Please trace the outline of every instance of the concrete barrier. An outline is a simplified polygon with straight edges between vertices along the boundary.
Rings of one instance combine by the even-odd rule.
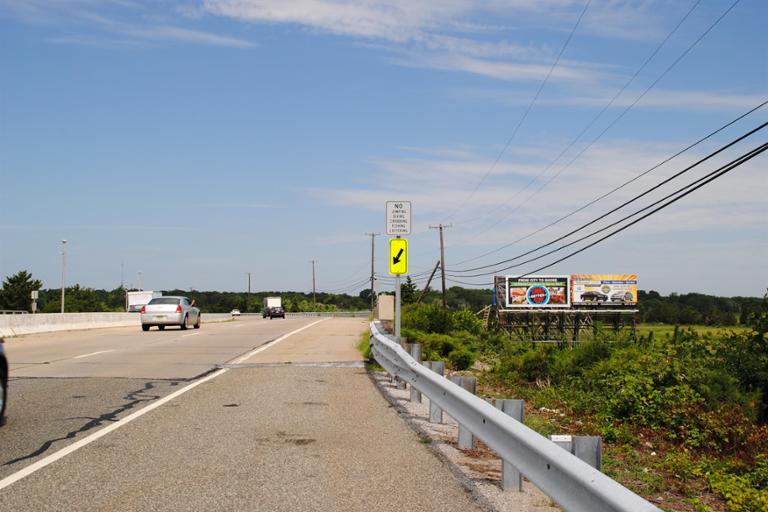
[[[14,315],[0,315],[0,337],[10,337],[41,333],[63,331],[116,327],[140,326],[140,314],[136,313],[44,313],[40,314]],[[226,321],[232,318],[229,313],[214,313],[208,314],[202,312],[202,322],[206,323]]]

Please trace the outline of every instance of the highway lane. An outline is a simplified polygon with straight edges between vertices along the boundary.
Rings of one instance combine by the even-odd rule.
[[[306,329],[278,339],[249,353],[250,357],[235,359],[231,365],[192,382],[177,382],[183,394],[170,394],[141,410],[157,407],[142,416],[130,415],[105,436],[84,438],[94,441],[0,490],[0,510],[119,510],[358,510],[389,511],[398,509],[448,511],[478,510],[477,506],[452,475],[393,411],[368,378],[355,346],[367,323],[358,319],[330,319]],[[236,329],[254,334],[260,329],[274,329],[262,323]],[[303,319],[303,326],[318,320]],[[230,334],[222,329],[223,340]]]
[[[292,330],[309,324],[315,319],[264,320],[260,318],[243,317],[234,322],[204,324],[199,330],[172,330],[143,332],[135,327],[115,328],[43,334],[8,339],[5,344],[11,367],[10,395],[7,426],[0,428],[0,479],[81,438],[97,429],[169,394],[193,379],[214,370],[218,364],[225,363]]]

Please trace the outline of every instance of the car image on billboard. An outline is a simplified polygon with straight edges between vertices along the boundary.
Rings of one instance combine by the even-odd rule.
[[[571,294],[573,306],[593,306],[614,307],[637,306],[637,275],[631,274],[573,274],[571,278]]]

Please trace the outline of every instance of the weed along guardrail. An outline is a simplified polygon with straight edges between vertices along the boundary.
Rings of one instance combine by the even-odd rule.
[[[430,400],[430,408],[436,418],[444,412],[454,418],[461,427],[463,444],[471,445],[473,437],[481,440],[501,457],[507,471],[505,488],[520,489],[515,484],[521,473],[567,511],[582,512],[662,512],[658,508],[613,480],[557,444],[542,436],[515,419],[512,415],[522,417],[522,412],[513,413],[514,404],[503,404],[498,408],[439,374],[441,367],[433,362],[430,370],[415,359],[390,336],[383,332],[378,322],[371,322],[371,352],[376,360],[391,376],[409,384]],[[464,386],[471,388],[472,382],[468,381]]]

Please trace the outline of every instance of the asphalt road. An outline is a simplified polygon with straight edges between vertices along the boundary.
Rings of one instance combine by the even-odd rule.
[[[9,340],[6,346],[12,364],[9,424],[0,430],[0,510],[320,510],[473,510],[477,507],[455,479],[393,412],[366,375],[355,346],[367,323],[359,319],[313,319],[264,320],[248,318],[229,323],[204,325],[200,331],[153,331],[146,333],[130,328],[39,335]]]

